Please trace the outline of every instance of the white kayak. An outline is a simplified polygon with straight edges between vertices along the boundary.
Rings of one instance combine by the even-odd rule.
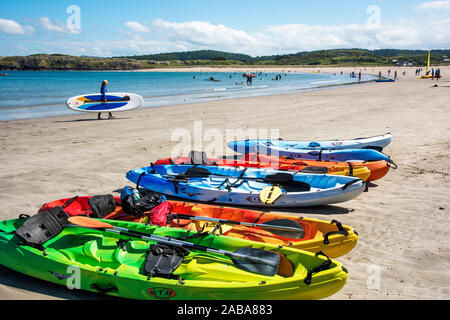
[[[355,177],[314,174],[308,174],[268,169],[260,169],[212,166],[164,165],[155,165],[129,171],[125,177],[131,181],[147,189],[167,195],[192,201],[198,201],[219,204],[231,204],[247,206],[296,207],[323,205],[348,201],[357,197],[365,190],[365,182]],[[261,198],[261,193],[277,185],[281,192],[276,200],[271,203],[262,203]]]
[[[347,140],[308,141],[298,141],[292,140],[288,141],[280,140],[263,140],[259,139],[235,141],[229,143],[228,146],[236,152],[245,153],[251,153],[258,152],[258,148],[263,150],[273,148],[294,150],[298,149],[315,150],[331,150],[354,149],[372,149],[381,152],[385,147],[391,143],[392,139],[392,133],[387,133],[387,134],[364,138],[359,138]]]

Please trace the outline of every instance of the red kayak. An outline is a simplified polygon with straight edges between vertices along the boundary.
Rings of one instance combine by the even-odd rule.
[[[366,181],[372,181],[380,179],[388,173],[390,167],[386,161],[354,162],[319,161],[313,160],[303,160],[252,153],[236,156],[231,159],[225,157],[221,159],[207,158],[206,153],[191,151],[188,156],[173,158],[166,158],[158,160],[153,164],[157,165],[182,164],[186,165],[190,164],[209,165],[260,168],[270,168],[280,170],[286,170],[310,173],[332,174],[356,176]]]

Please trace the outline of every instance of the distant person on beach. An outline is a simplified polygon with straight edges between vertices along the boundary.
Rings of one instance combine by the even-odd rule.
[[[106,87],[108,86],[108,81],[103,79],[100,91],[101,97],[101,102],[102,100],[105,104],[107,102],[106,95],[107,91]],[[108,112],[108,119],[112,119],[114,118],[111,113],[112,112]],[[98,116],[98,118],[96,119],[100,120],[101,118],[101,114],[99,111]]]
[[[394,74],[394,79],[397,79],[397,71],[395,71]]]
[[[361,70],[358,75],[359,81],[361,81],[361,76],[362,78]]]
[[[381,80],[382,73],[383,72],[379,71],[379,80]]]

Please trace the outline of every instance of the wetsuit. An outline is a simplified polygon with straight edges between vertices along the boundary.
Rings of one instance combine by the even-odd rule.
[[[106,86],[102,84],[100,91],[101,96],[101,100],[105,102],[106,100],[106,95],[107,91]],[[113,118],[112,117],[112,114],[109,112],[108,111],[109,119]],[[101,113],[98,113],[98,119],[101,119]]]

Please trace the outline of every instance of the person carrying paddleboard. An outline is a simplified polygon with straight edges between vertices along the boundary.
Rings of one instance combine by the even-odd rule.
[[[106,88],[108,84],[108,81],[103,79],[100,91],[101,95],[101,99],[103,102],[107,102],[106,97],[107,90]],[[114,118],[111,113],[112,112],[108,112],[108,119],[112,119]],[[99,112],[98,114],[98,118],[100,121],[101,117],[101,112]]]

